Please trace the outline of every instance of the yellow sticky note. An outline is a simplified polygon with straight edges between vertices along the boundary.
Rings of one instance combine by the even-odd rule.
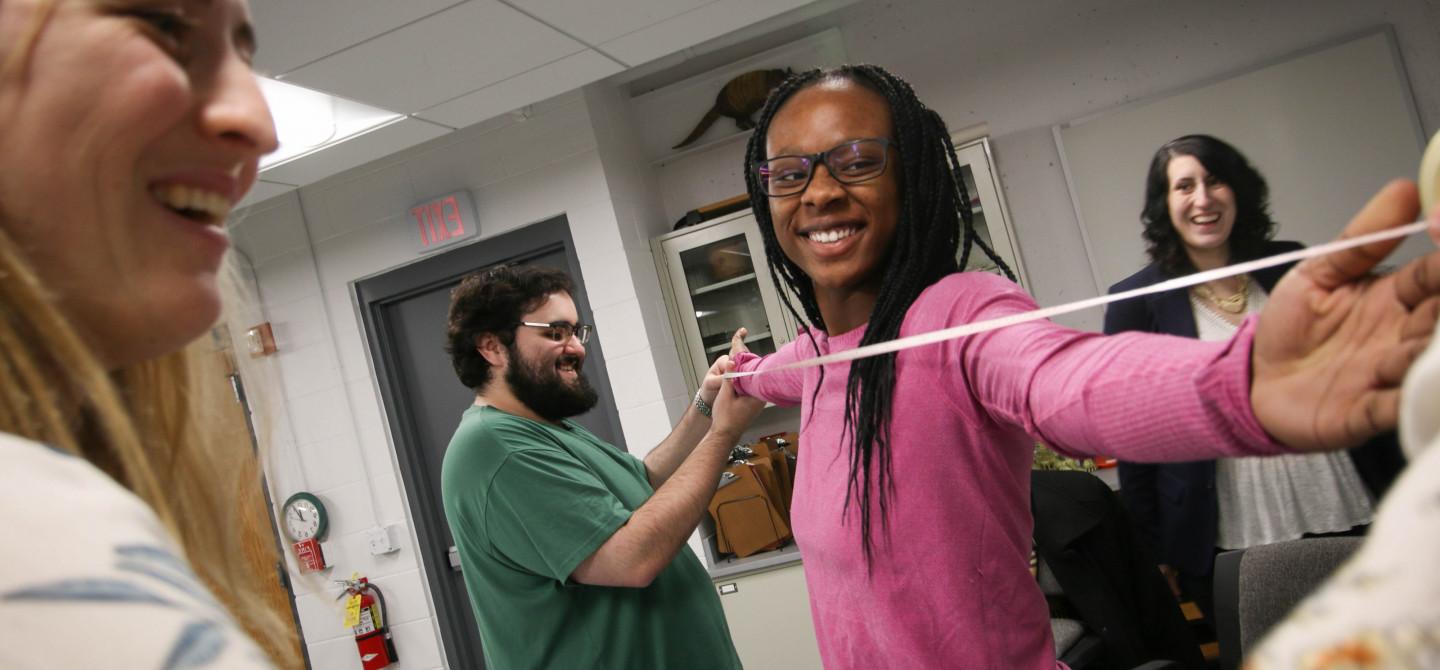
[[[357,594],[347,599],[345,617],[343,625],[348,628],[352,628],[360,624],[362,597]]]

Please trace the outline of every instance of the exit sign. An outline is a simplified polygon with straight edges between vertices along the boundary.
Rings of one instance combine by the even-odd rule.
[[[476,236],[479,231],[473,202],[468,192],[462,191],[429,200],[409,208],[407,223],[411,230],[417,252],[426,253]]]

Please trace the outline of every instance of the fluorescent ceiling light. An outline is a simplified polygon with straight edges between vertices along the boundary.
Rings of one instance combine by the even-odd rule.
[[[293,159],[327,148],[355,136],[402,118],[401,114],[344,99],[281,81],[260,77],[259,81],[275,122],[280,148],[261,159],[260,167],[262,171]]]

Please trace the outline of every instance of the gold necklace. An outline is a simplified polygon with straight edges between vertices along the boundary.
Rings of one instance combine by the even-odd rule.
[[[1224,298],[1217,297],[1212,289],[1206,284],[1196,285],[1193,289],[1196,295],[1211,302],[1224,311],[1233,314],[1241,314],[1245,312],[1247,306],[1248,292],[1248,275],[1240,275],[1240,287],[1236,293]]]

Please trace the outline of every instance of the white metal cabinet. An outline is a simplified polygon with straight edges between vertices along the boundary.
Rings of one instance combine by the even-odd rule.
[[[792,563],[776,569],[723,578],[715,580],[730,631],[742,663],[747,670],[821,670],[821,663],[810,610],[803,569],[800,563]]]

